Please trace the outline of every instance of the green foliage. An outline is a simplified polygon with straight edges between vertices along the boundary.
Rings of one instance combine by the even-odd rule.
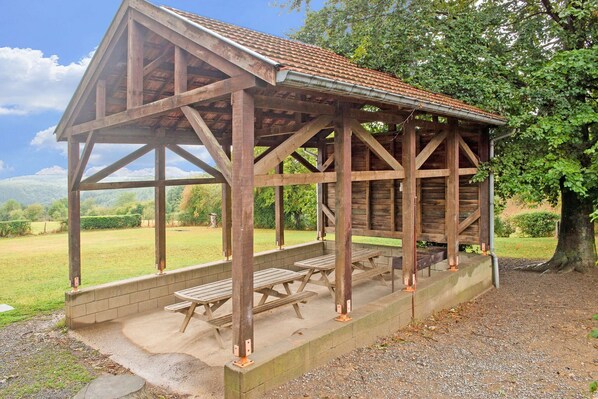
[[[30,205],[24,209],[24,215],[26,219],[31,221],[33,222],[42,220],[45,214],[45,210],[43,206],[40,204],[34,204]]]
[[[594,380],[596,381],[592,381],[589,385],[589,389],[590,393],[593,393],[598,392],[598,380]]]
[[[87,216],[81,217],[81,230],[112,229],[129,228],[140,227],[142,218],[140,214],[129,214],[125,215],[117,215],[95,216]]]
[[[21,219],[24,217],[18,217],[18,213],[22,211],[22,206],[17,201],[13,200],[7,200],[0,208],[0,221],[7,221],[12,220]]]
[[[496,215],[494,219],[495,221],[494,231],[496,236],[506,238],[510,237],[510,235],[514,233],[515,229],[512,224],[509,218],[501,218],[500,216]]]
[[[592,331],[590,333],[590,337],[593,338],[598,339],[598,329],[592,329]]]
[[[221,185],[196,185],[194,186],[186,186],[183,191],[180,206],[180,211],[178,215],[179,222],[184,225],[208,225],[210,220],[209,213],[217,213],[219,220],[221,217],[221,210],[222,198]]]
[[[543,211],[539,211],[537,212],[531,212],[515,215],[512,220],[516,227],[520,229],[524,237],[547,237],[554,234],[556,223],[559,219],[559,215],[555,213]]]
[[[51,219],[57,221],[62,221],[66,219],[68,214],[68,202],[66,198],[54,201],[48,208],[47,212]]]
[[[0,237],[6,237],[21,236],[26,235],[31,233],[31,221],[27,220],[13,220],[9,221],[4,221],[0,222]]]
[[[598,314],[594,314],[592,317],[592,319],[598,321]]]
[[[167,213],[177,212],[179,210],[183,195],[184,186],[176,186],[167,188],[166,199],[166,209]]]

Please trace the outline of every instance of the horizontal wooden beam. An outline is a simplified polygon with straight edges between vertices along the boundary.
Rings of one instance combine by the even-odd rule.
[[[225,183],[224,179],[212,178],[188,178],[184,179],[176,179],[160,181],[151,180],[145,181],[132,181],[116,182],[94,183],[80,183],[80,191],[88,191],[112,189],[121,189],[142,188],[151,187],[174,186],[189,185],[212,184]]]
[[[360,229],[352,228],[353,236],[380,237],[402,239],[402,231],[376,230]],[[425,233],[417,234],[417,240],[422,241],[426,241],[442,243],[446,243],[446,236],[443,234]],[[459,242],[467,244],[477,244],[478,237],[466,235],[459,235]],[[335,233],[335,227],[325,227],[326,233]]]
[[[441,177],[445,177],[449,176],[449,169],[419,169],[421,170],[416,170],[416,178],[428,178]]]
[[[195,103],[209,100],[213,101],[231,93],[231,92],[245,89],[256,86],[256,79],[254,76],[242,75],[213,83],[179,94],[130,109],[98,119],[73,126],[66,130],[69,134],[76,135],[88,132],[92,130],[114,127],[134,122],[147,117],[155,116]]]
[[[460,168],[459,170],[459,174],[460,176],[467,175],[474,175],[478,172],[478,168]]]
[[[319,172],[317,173],[283,174],[264,174],[255,176],[255,187],[279,186],[308,184],[331,183],[336,182],[336,172]],[[358,181],[385,180],[400,179],[404,179],[404,172],[400,171],[353,171],[351,174],[351,181]]]

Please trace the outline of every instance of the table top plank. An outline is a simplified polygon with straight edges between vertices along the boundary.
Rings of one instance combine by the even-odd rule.
[[[308,269],[327,270],[334,269],[335,265],[335,254],[329,254],[317,257],[295,262],[294,265],[303,268]],[[355,251],[352,251],[351,262],[354,263],[366,260],[380,256],[382,252],[368,249],[360,249]]]
[[[207,304],[228,299],[232,296],[232,279],[231,278],[193,287],[175,292],[176,297],[183,300],[195,302],[199,304]],[[301,274],[290,270],[272,268],[261,270],[254,273],[254,291],[297,280],[303,277]]]

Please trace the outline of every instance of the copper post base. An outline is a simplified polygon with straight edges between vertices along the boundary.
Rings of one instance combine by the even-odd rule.
[[[240,368],[244,368],[254,364],[254,361],[250,359],[247,357],[241,357],[232,364]]]
[[[352,318],[347,315],[349,314],[341,314],[335,318],[336,321],[343,322],[347,322],[352,320]]]

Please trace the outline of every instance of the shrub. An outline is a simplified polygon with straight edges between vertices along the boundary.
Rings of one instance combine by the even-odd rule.
[[[558,214],[544,211],[523,213],[513,217],[513,223],[520,229],[523,236],[530,237],[548,237],[554,234],[556,223],[560,218]]]
[[[515,230],[511,222],[508,218],[500,218],[499,216],[495,216],[495,227],[494,229],[496,236],[501,237],[508,238],[511,234],[515,232]]]
[[[132,214],[128,215],[118,215],[96,216],[87,216],[81,217],[81,229],[85,230],[106,229],[112,229],[127,228],[140,227],[141,225],[142,218],[140,214]]]
[[[27,220],[14,220],[10,221],[0,222],[0,237],[19,236],[26,235],[31,233],[31,222]]]

